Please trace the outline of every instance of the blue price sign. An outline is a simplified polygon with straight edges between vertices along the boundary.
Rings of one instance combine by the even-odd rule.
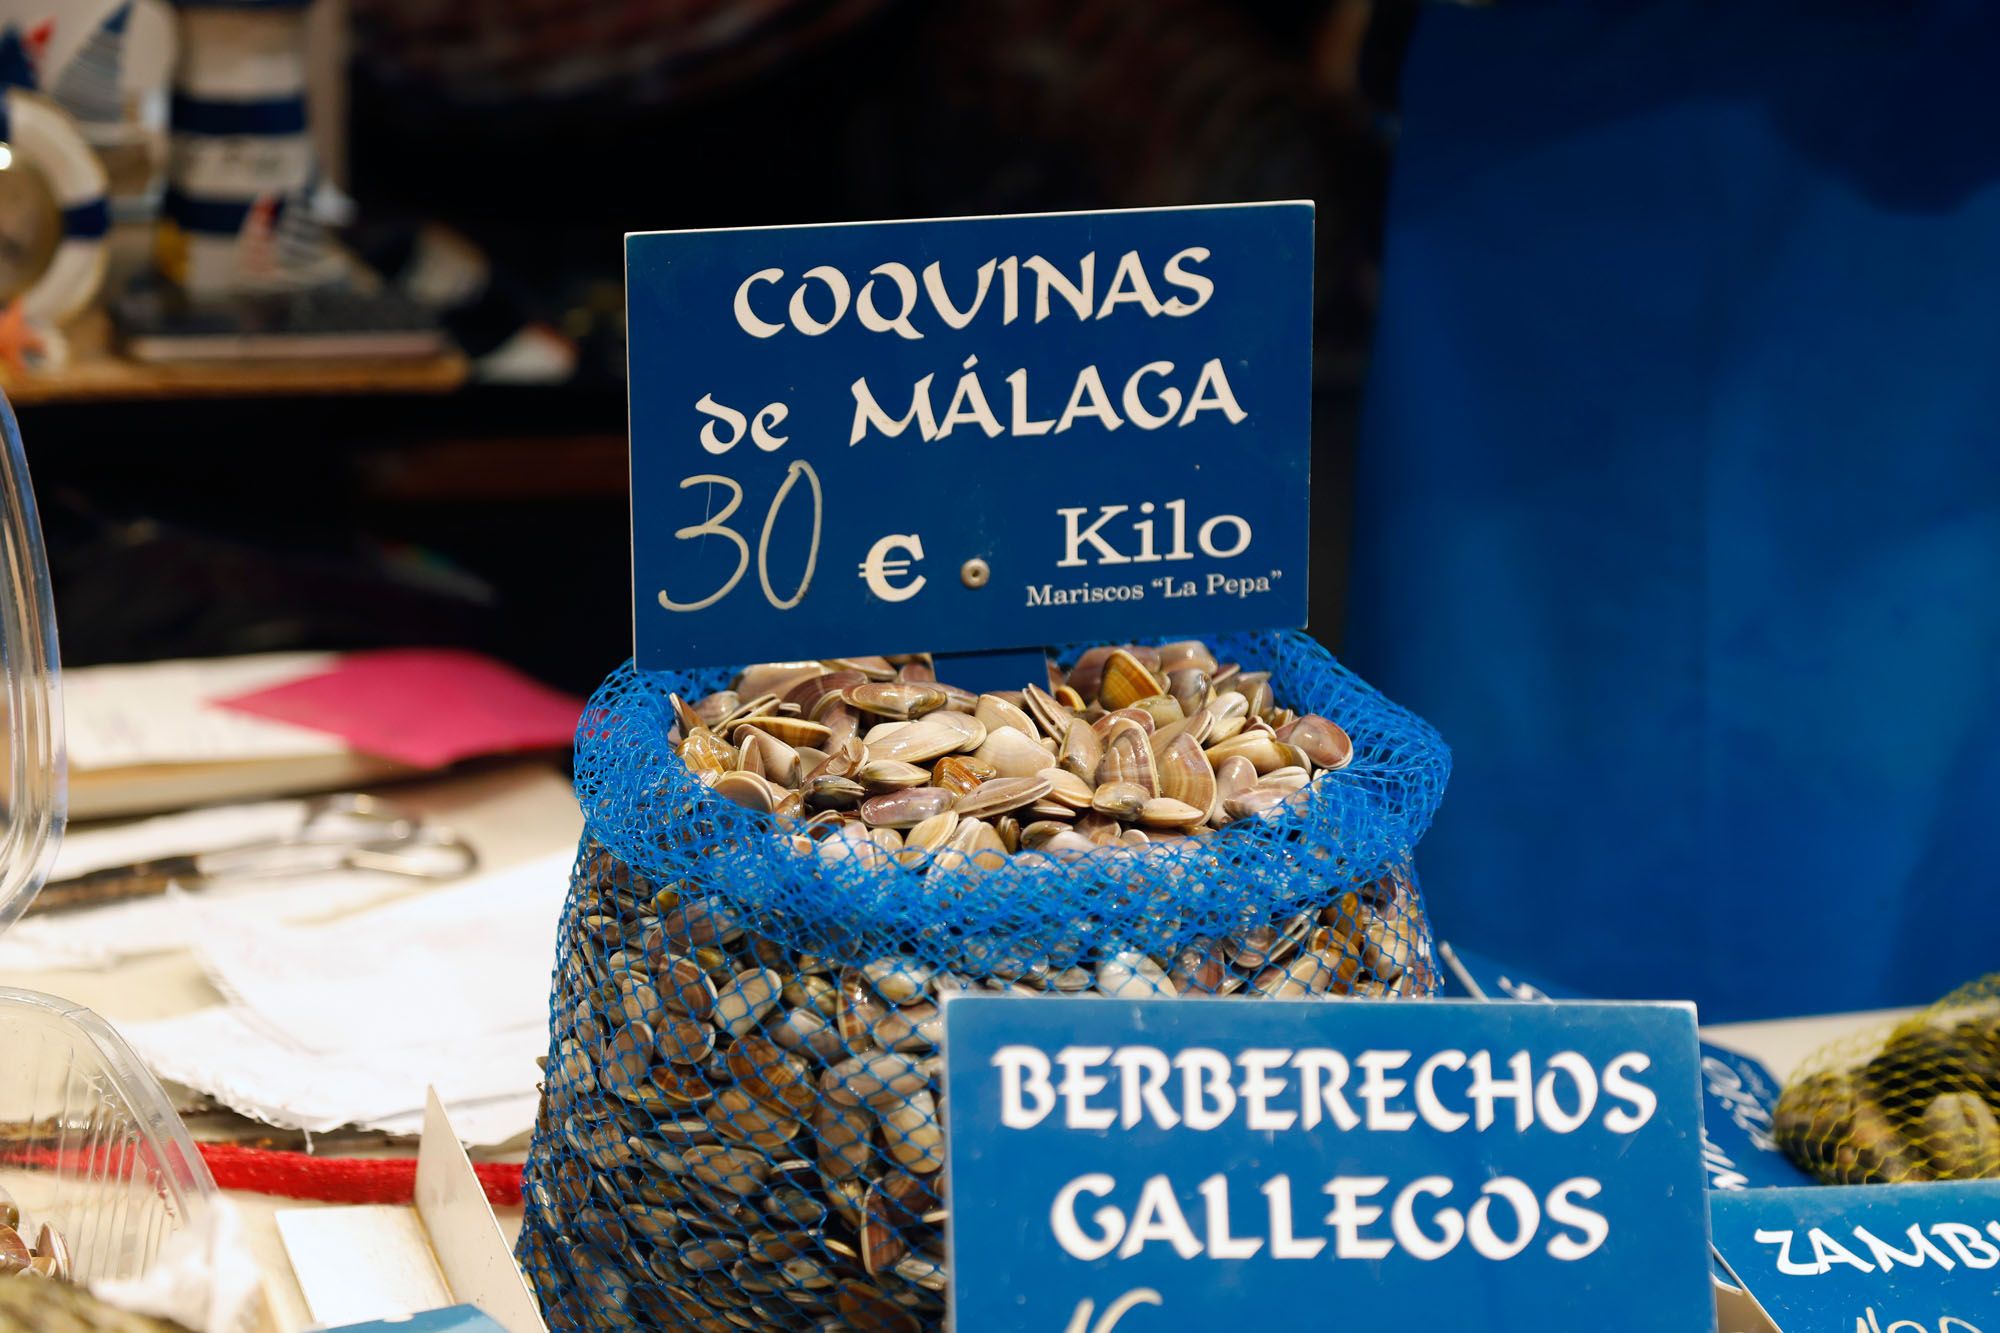
[[[1304,1328],[1593,1329],[1671,1333],[1708,1328],[1714,1316],[1700,1160],[1694,1017],[1689,1006],[1090,999],[1065,1004],[967,996],[946,1002],[952,1301],[958,1332],[1132,1333],[1277,1320]]]
[[[1809,1185],[1812,1179],[1785,1157],[1773,1138],[1773,1117],[1780,1092],[1777,1080],[1761,1061],[1703,1040],[1699,1047],[1703,1106],[1703,1158],[1712,1191]],[[1447,944],[1439,949],[1460,991],[1476,999],[1559,1002],[1582,998],[1577,992],[1550,981],[1530,977],[1517,969]]]
[[[1306,623],[1312,205],[1287,203],[927,221],[633,234],[626,238],[636,655],[642,669],[880,652],[972,650]]]
[[[1477,1000],[1512,1000],[1526,1002],[1554,1002],[1592,998],[1556,982],[1528,976],[1519,969],[1482,955],[1461,949],[1452,943],[1441,943],[1439,951],[1447,966],[1446,971],[1459,993]]]
[[[1715,1245],[1784,1333],[2000,1333],[2000,1181],[1886,1186],[1818,1187],[1750,1191],[1713,1197],[1711,1209]]]
[[[339,1326],[327,1333],[505,1333],[504,1327],[473,1305],[460,1305],[398,1317],[394,1319]]]
[[[1710,1189],[1720,1191],[1808,1185],[1811,1179],[1785,1156],[1773,1137],[1773,1118],[1780,1091],[1775,1077],[1760,1061],[1709,1042],[1701,1043],[1702,1088],[1704,1101],[1704,1161],[1708,1168]]]

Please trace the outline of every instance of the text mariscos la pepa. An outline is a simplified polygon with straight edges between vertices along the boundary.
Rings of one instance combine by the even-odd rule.
[[[1647,1054],[1631,1050],[1598,1064],[1571,1050],[1538,1061],[1527,1052],[1441,1049],[1420,1060],[1409,1050],[1249,1049],[1234,1053],[1192,1046],[1173,1055],[1145,1045],[1064,1047],[1053,1054],[1023,1044],[997,1050],[1001,1127],[1025,1132],[1050,1123],[1090,1134],[1147,1128],[1195,1138],[1226,1126],[1272,1136],[1274,1145],[1285,1135],[1522,1134],[1538,1129],[1560,1137],[1590,1128],[1617,1136],[1637,1135],[1659,1109]],[[1608,1219],[1593,1203],[1607,1183],[1588,1174],[1533,1181],[1501,1173],[1461,1179],[1433,1173],[1402,1179],[1368,1173],[1296,1181],[1287,1173],[1218,1173],[1183,1181],[1167,1170],[1141,1178],[1082,1172],[1057,1189],[1045,1213],[1056,1243],[1075,1260],[1130,1259],[1156,1246],[1187,1259],[1381,1260],[1398,1251],[1417,1260],[1437,1260],[1462,1248],[1489,1260],[1508,1260],[1534,1246],[1558,1261],[1580,1260],[1599,1250],[1611,1233]]]

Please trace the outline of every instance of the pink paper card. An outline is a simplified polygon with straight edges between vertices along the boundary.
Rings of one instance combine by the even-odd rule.
[[[280,685],[214,701],[216,705],[336,735],[356,751],[423,768],[438,768],[466,758],[570,745],[583,701],[543,686],[506,664],[472,652],[446,649],[393,649],[346,654],[331,669]]]

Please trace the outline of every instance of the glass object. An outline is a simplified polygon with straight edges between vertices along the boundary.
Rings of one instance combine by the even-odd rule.
[[[46,878],[60,840],[66,813],[66,767],[60,698],[57,635],[42,534],[19,430],[12,408],[0,398],[0,581],[0,675],[5,679],[0,701],[5,713],[0,738],[7,747],[0,774],[0,930],[11,924],[28,906]]]
[[[113,1029],[92,1012],[54,997],[0,986],[0,1182],[19,1204],[25,1225],[50,1225],[66,1240],[77,1281],[137,1276],[169,1235],[194,1223],[215,1191],[211,1176],[160,1085]],[[0,673],[4,680],[4,757],[0,762],[0,930],[11,924],[32,901],[46,879],[64,828],[66,781],[56,628],[43,541],[19,429],[11,407],[0,397]]]

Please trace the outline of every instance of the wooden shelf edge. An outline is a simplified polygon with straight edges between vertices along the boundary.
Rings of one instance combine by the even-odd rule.
[[[55,403],[126,402],[205,398],[351,395],[444,394],[460,388],[468,378],[468,362],[461,354],[453,353],[420,360],[312,362],[308,363],[148,365],[113,358],[95,359],[43,374],[0,375],[0,387],[16,407]]]

